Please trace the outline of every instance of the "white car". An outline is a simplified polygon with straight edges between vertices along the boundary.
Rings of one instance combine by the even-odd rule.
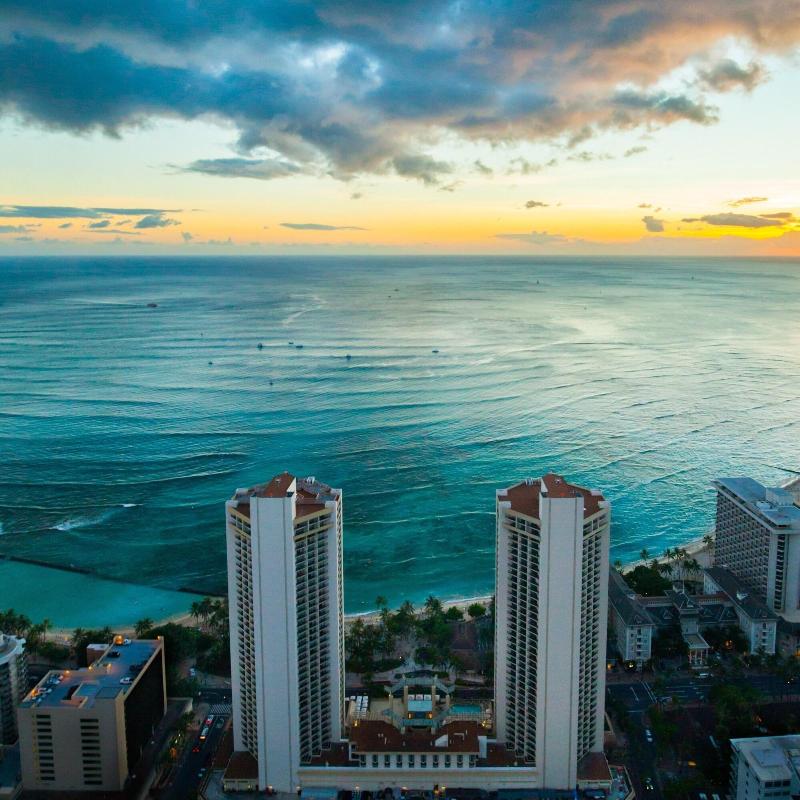
[[[127,676],[120,679],[120,684],[127,685],[132,684],[133,680],[131,677]]]
[[[650,729],[645,729],[645,738],[648,743],[653,743],[654,739],[652,732]]]

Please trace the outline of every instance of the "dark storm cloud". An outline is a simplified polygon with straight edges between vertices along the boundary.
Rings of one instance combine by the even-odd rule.
[[[336,231],[340,230],[357,231],[363,231],[368,229],[356,226],[339,226],[317,223],[300,223],[282,222],[280,226],[294,230],[323,231]]]
[[[115,137],[154,118],[209,119],[230,125],[237,131],[236,156],[248,161],[238,164],[204,159],[185,168],[207,174],[269,179],[280,162],[346,179],[360,173],[396,173],[434,186],[454,169],[425,152],[438,141],[451,137],[508,145],[543,140],[574,146],[606,130],[651,129],[684,121],[708,126],[717,120],[716,106],[703,93],[753,87],[765,77],[759,61],[711,60],[722,42],[735,40],[758,56],[787,53],[800,39],[800,19],[791,0],[751,0],[745,4],[721,0],[679,0],[655,5],[647,0],[587,3],[583,0],[500,0],[494,3],[441,0],[351,1],[225,0],[72,0],[0,0],[0,109],[49,128],[79,133],[98,129]],[[659,81],[680,67],[691,73],[683,91],[665,92]]]

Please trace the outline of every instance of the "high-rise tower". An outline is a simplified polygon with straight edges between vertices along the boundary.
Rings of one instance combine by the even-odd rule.
[[[342,493],[311,478],[300,479],[284,472],[265,484],[237,491],[226,504],[227,551],[235,750],[249,752],[258,763],[258,787],[294,792],[298,784],[298,768],[342,736],[344,682],[342,564]]]
[[[603,731],[610,505],[599,492],[572,485],[556,474],[534,478],[497,492],[495,703],[497,737],[540,773],[542,788],[567,789],[575,787],[579,762],[590,753],[602,752]]]

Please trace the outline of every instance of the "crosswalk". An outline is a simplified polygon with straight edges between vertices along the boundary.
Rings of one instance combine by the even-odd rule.
[[[210,706],[209,714],[216,715],[232,715],[232,708],[231,704],[218,703]]]

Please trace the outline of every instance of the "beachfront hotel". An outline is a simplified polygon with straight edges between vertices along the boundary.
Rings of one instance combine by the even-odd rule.
[[[27,659],[24,651],[25,639],[0,633],[0,746],[13,744],[17,739],[17,731],[16,706],[27,690]]]
[[[342,493],[316,481],[282,473],[263,485],[238,490],[226,505],[235,749],[222,782],[225,790],[270,789],[334,797],[337,791],[429,791],[451,787],[507,792],[548,789],[574,796],[575,788],[609,788],[611,776],[602,751],[609,522],[610,506],[599,493],[574,486],[555,474],[527,481],[497,494],[497,592],[496,703],[453,703],[454,686],[430,671],[416,667],[397,671],[380,699],[357,693],[345,700],[342,619]]]
[[[19,735],[23,789],[28,792],[121,792],[126,788],[128,781],[166,710],[166,686],[163,642],[159,640],[131,640],[118,637],[86,669],[49,671],[23,699],[18,708]]]
[[[344,702],[344,650],[342,573],[342,492],[310,478],[300,479],[284,472],[265,484],[238,490],[226,504],[226,531],[230,625],[235,762],[231,771],[251,781],[256,770],[258,786],[293,792],[298,785],[298,768],[341,739]]]
[[[602,754],[603,745],[610,505],[599,492],[572,485],[559,475],[549,474],[537,479],[529,479],[497,493],[497,520],[495,628],[495,705],[497,738],[539,772],[542,787],[561,789],[576,785],[580,761],[593,753]]]
[[[719,478],[713,482],[717,495],[716,522],[715,565],[730,570],[776,613],[789,623],[800,623],[800,509],[796,504],[797,498],[791,490],[795,483],[782,487],[767,487],[748,477],[735,478]]]

